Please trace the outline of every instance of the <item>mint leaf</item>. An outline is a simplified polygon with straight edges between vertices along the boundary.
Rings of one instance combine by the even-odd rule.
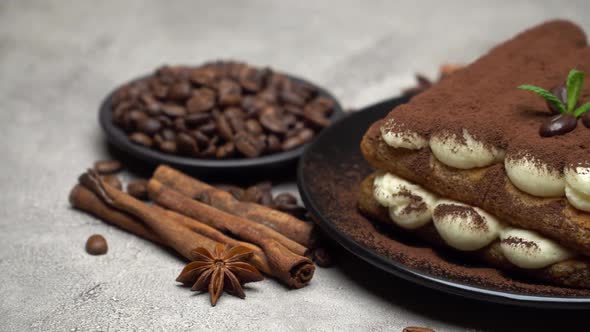
[[[584,80],[584,73],[578,70],[572,69],[569,73],[567,80],[567,107],[568,112],[573,113],[576,104],[579,98],[583,88]]]
[[[577,118],[586,112],[590,110],[590,103],[586,103],[578,107],[574,112],[574,116]]]
[[[539,95],[556,106],[562,114],[567,112],[564,105],[559,99],[559,98],[554,95],[550,92],[542,88],[531,85],[522,85],[517,88],[524,90],[533,92]],[[568,100],[569,98],[569,93],[568,95]]]

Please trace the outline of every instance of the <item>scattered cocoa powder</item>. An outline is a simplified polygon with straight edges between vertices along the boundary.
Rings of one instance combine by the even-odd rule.
[[[526,295],[573,297],[590,296],[590,290],[573,289],[535,283],[496,269],[466,264],[465,258],[457,258],[455,253],[438,251],[422,246],[400,234],[388,232],[379,225],[374,224],[358,212],[357,207],[358,194],[360,182],[372,171],[371,167],[365,162],[357,148],[352,149],[341,149],[334,153],[310,154],[304,165],[304,180],[308,187],[311,197],[320,212],[336,229],[355,242],[380,256],[413,270],[439,278],[471,286]]]

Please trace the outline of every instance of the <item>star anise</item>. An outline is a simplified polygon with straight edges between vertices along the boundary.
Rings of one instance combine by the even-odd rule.
[[[244,291],[242,285],[246,283],[259,281],[264,279],[260,272],[246,261],[252,254],[251,250],[242,246],[238,246],[231,248],[219,243],[212,254],[206,249],[202,247],[192,250],[193,261],[184,268],[176,280],[188,286],[192,285],[191,291],[209,291],[211,299],[212,306],[216,305],[218,299],[224,290],[228,293],[241,298],[245,298]]]

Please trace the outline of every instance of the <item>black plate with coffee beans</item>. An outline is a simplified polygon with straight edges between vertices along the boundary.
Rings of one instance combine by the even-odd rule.
[[[132,81],[118,88],[106,97],[100,109],[99,120],[110,142],[116,147],[133,157],[150,164],[166,164],[204,175],[222,175],[266,172],[280,169],[292,164],[302,154],[304,146],[313,140],[322,129],[328,126],[343,114],[341,107],[335,98],[326,91],[306,81],[265,68],[257,68],[240,62],[218,61],[196,67],[180,66],[163,66],[150,75]]]

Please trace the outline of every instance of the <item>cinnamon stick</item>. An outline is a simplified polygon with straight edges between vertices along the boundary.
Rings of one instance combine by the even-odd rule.
[[[140,201],[127,194],[122,192],[106,183],[101,179],[95,171],[90,170],[79,178],[79,182],[94,193],[97,196],[107,205],[130,214],[140,219],[156,234],[167,244],[188,260],[192,260],[192,250],[198,247],[203,247],[212,252],[219,243],[207,237],[192,231],[184,225],[174,221],[159,210]]]
[[[75,208],[89,213],[102,220],[143,238],[158,244],[164,245],[163,241],[139,220],[127,214],[114,209],[108,206],[92,192],[78,183],[71,191],[69,197],[70,204]]]
[[[194,198],[200,197],[205,199],[206,203],[218,209],[226,212],[261,224],[271,228],[280,233],[306,247],[311,247],[314,239],[313,232],[313,225],[305,222],[288,214],[255,203],[238,201],[234,196],[227,192],[216,188],[189,176],[166,165],[160,165],[152,177],[164,185],[173,189],[189,197]]]
[[[263,246],[262,242],[273,239],[294,253],[303,256],[307,253],[307,248],[272,229],[265,226],[243,218],[228,213],[185,196],[174,190],[164,185],[157,180],[153,178],[148,181],[148,192],[151,199],[157,204],[195,219],[219,230],[223,232],[229,232],[240,239]]]

